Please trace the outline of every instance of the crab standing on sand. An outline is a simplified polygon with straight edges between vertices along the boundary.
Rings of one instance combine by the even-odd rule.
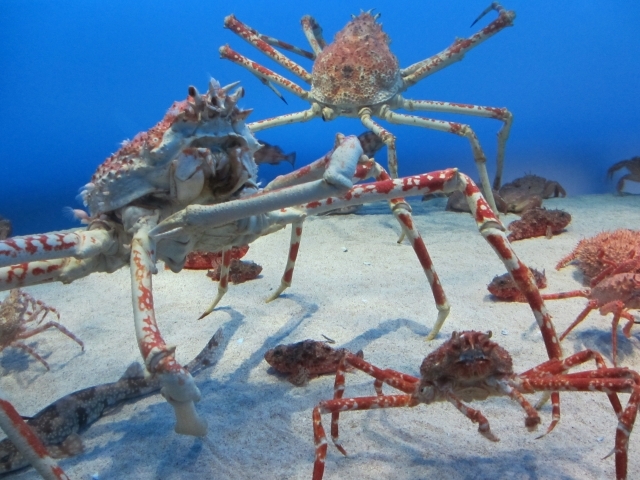
[[[290,253],[279,291],[289,286],[304,219],[330,210],[377,201],[390,201],[395,207],[400,196],[422,196],[428,193],[464,191],[480,234],[494,250],[525,296],[539,325],[549,358],[560,359],[562,354],[553,325],[528,268],[519,259],[506,238],[505,229],[471,179],[454,168],[394,179],[375,162],[362,155],[362,148],[357,138],[338,135],[334,148],[322,158],[287,176],[280,177],[260,191],[256,184],[256,165],[252,157],[259,145],[243,121],[250,111],[238,109],[236,104],[243,94],[241,87],[229,95],[230,86],[222,87],[212,79],[205,95],[190,87],[187,99],[174,103],[162,120],[148,131],[139,134],[100,165],[82,194],[90,214],[82,214],[87,226],[75,230],[10,238],[0,242],[0,290],[55,281],[68,283],[97,271],[109,273],[126,266],[130,268],[133,311],[137,342],[147,370],[158,375],[163,385],[161,392],[174,409],[176,416],[175,432],[197,436],[206,435],[207,425],[194,408],[201,395],[190,373],[175,360],[175,346],[166,345],[156,321],[152,280],[159,260],[175,272],[182,270],[189,253],[195,251],[223,251],[223,267],[233,246],[247,245],[256,239],[293,224]],[[413,248],[431,284],[439,311],[437,330],[446,316],[441,316],[446,299],[411,214],[398,208],[394,212]],[[372,183],[352,184],[366,178],[376,178]],[[225,292],[219,288],[214,305]],[[228,271],[223,268],[222,276],[227,277]]]
[[[635,421],[640,400],[640,374],[626,368],[608,368],[600,354],[590,350],[581,351],[562,360],[556,359],[545,362],[521,374],[514,374],[511,355],[496,343],[490,340],[491,332],[466,331],[461,333],[454,332],[451,338],[425,358],[420,368],[420,378],[389,369],[381,369],[350,353],[344,356],[336,374],[333,399],[321,402],[313,409],[313,425],[316,453],[312,480],[322,480],[328,444],[321,420],[321,414],[332,413],[331,436],[334,444],[343,455],[347,453],[340,443],[338,423],[340,412],[378,408],[414,407],[422,403],[428,405],[435,402],[447,401],[473,422],[479,424],[478,432],[491,441],[499,441],[492,432],[488,420],[480,411],[469,407],[464,402],[486,399],[491,396],[507,396],[521,405],[526,414],[525,425],[530,431],[535,429],[541,421],[537,411],[522,395],[538,392],[576,391],[587,392],[601,391],[607,394],[618,418],[615,445],[616,479],[621,480],[627,478],[627,453],[629,437]],[[342,399],[345,387],[345,372],[348,367],[356,368],[375,378],[375,396]],[[566,373],[572,368],[583,364],[593,359],[598,367],[594,370]],[[382,390],[383,383],[402,391],[404,395],[383,395]],[[623,410],[616,393],[631,393],[628,406]],[[554,408],[552,421],[546,432],[553,430],[560,418],[560,412]]]
[[[46,369],[50,369],[49,364],[32,348],[21,341],[24,340],[51,328],[55,328],[76,342],[84,350],[84,343],[61,324],[53,320],[43,323],[46,316],[50,313],[55,314],[59,321],[60,316],[56,309],[34,298],[29,294],[19,289],[12,289],[6,299],[0,303],[0,351],[8,347],[12,347],[22,349],[44,365]],[[29,329],[30,324],[36,327]]]
[[[455,134],[467,138],[470,144],[485,194],[493,211],[497,212],[486,168],[486,157],[474,132],[469,125],[397,113],[393,110],[439,112],[477,116],[496,119],[504,123],[498,134],[497,167],[494,188],[500,189],[505,147],[512,121],[512,115],[507,109],[437,101],[411,100],[402,97],[401,93],[423,79],[463,58],[466,53],[485,40],[513,23],[515,13],[494,2],[478,19],[493,10],[499,13],[498,18],[474,35],[465,39],[456,39],[453,44],[438,54],[401,69],[395,56],[389,49],[390,40],[376,21],[379,15],[362,12],[337,33],[333,43],[327,45],[322,36],[322,29],[310,15],[302,18],[302,28],[314,52],[308,52],[271,37],[263,35],[229,15],[223,24],[312,87],[308,92],[295,83],[231,49],[228,45],[220,48],[221,57],[243,66],[272,88],[271,81],[311,104],[310,109],[251,123],[249,127],[254,133],[264,129],[299,122],[305,122],[317,117],[327,121],[343,116],[359,118],[363,125],[381,138],[388,148],[388,167],[392,177],[397,177],[396,137],[372,118],[376,117],[394,124],[411,125]],[[314,61],[311,74],[270,45],[294,52]]]
[[[617,181],[616,190],[619,195],[623,194],[624,185],[625,181],[629,181],[640,182],[640,157],[634,157],[628,160],[624,160],[616,163],[608,169],[607,176],[611,179],[616,171],[626,167],[630,173],[624,175]]]

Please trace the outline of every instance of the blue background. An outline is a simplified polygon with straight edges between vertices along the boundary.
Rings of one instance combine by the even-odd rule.
[[[351,0],[302,2],[130,1],[113,0],[64,2],[4,1],[0,13],[0,133],[0,213],[14,222],[14,235],[71,227],[77,223],[62,215],[63,206],[81,207],[75,197],[97,167],[121,142],[157,123],[174,100],[185,98],[189,84],[204,90],[211,75],[224,84],[240,79],[247,92],[240,106],[255,109],[250,121],[304,109],[309,105],[286,92],[287,106],[243,68],[219,59],[218,48],[227,43],[240,52],[296,80],[247,43],[222,26],[224,17],[231,13],[259,31],[309,49],[298,23],[303,14],[312,14],[322,26],[328,42],[352,15],[374,6],[392,40],[391,47],[403,67],[441,51],[457,37],[467,37],[496,17],[492,12],[471,29],[470,24],[490,2],[486,0],[355,2]],[[612,192],[615,184],[606,180],[606,169],[616,161],[640,155],[638,85],[640,74],[640,3],[634,0],[600,1],[503,0],[504,7],[518,12],[514,27],[506,29],[467,54],[466,58],[404,92],[406,98],[439,100],[510,108],[515,117],[507,148],[505,181],[530,172],[560,181],[571,195]],[[397,140],[401,176],[455,166],[477,178],[468,142],[458,136],[403,126],[391,126]],[[325,123],[320,120],[258,132],[258,138],[296,152],[299,167],[323,155],[330,148],[335,133],[358,134],[365,130],[355,118]],[[495,170],[495,135],[501,124],[493,120],[448,115],[444,118],[471,123],[488,155],[490,178]],[[263,181],[290,170],[290,165],[267,166],[260,170]],[[292,56],[310,71],[311,62]],[[386,165],[386,152],[378,158]]]

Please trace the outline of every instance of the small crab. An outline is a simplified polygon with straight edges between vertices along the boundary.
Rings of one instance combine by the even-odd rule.
[[[516,284],[511,276],[508,273],[500,276],[495,276],[491,282],[487,287],[488,290],[493,296],[502,301],[525,302],[527,301],[525,297]],[[542,272],[535,269],[531,268],[531,272],[533,275],[538,289],[544,289],[548,285],[544,269]]]
[[[278,372],[288,374],[287,380],[295,386],[304,386],[309,380],[325,374],[335,373],[343,356],[349,351],[343,348],[335,350],[325,342],[310,340],[309,339],[294,344],[284,345],[279,345],[267,351],[264,356],[266,362]],[[363,353],[361,349],[355,355],[363,359]]]
[[[626,167],[630,173],[624,175],[617,181],[616,190],[618,194],[622,195],[624,187],[625,181],[629,181],[640,182],[640,156],[638,156],[630,159],[621,161],[616,163],[609,168],[607,172],[607,176],[610,180],[616,171]]]
[[[558,182],[549,180],[539,176],[531,174],[528,174],[504,185],[499,190],[499,196],[506,202],[508,211],[515,213],[519,213],[535,207],[540,207],[542,204],[542,200],[554,197],[566,197],[566,191]]]
[[[617,327],[621,318],[627,319],[627,324],[623,327],[623,332],[628,339],[630,335],[630,331],[635,322],[635,317],[627,310],[632,309],[640,309],[640,273],[621,273],[605,278],[592,288],[552,294],[542,294],[543,299],[548,300],[562,299],[576,297],[586,297],[588,301],[587,305],[570,326],[560,335],[559,340],[564,339],[572,329],[585,319],[592,310],[599,309],[600,315],[614,314],[612,322],[612,351],[613,363],[617,366]]]
[[[588,279],[595,280],[594,284],[610,273],[612,264],[618,266],[637,253],[640,255],[640,231],[627,229],[619,229],[612,231],[606,231],[580,241],[570,254],[561,259],[555,267],[558,270],[575,261],[578,267]],[[625,272],[632,272],[626,268]]]
[[[508,225],[508,230],[511,232],[507,238],[511,241],[515,241],[524,239],[544,236],[548,239],[564,231],[565,227],[571,222],[571,215],[563,210],[556,209],[552,210],[548,210],[544,208],[537,207],[526,210],[519,219],[514,221]]]
[[[492,432],[488,421],[480,411],[469,407],[464,402],[486,399],[491,396],[508,396],[525,410],[525,425],[530,431],[535,429],[541,421],[538,412],[522,395],[537,392],[553,392],[552,397],[559,391],[606,392],[618,418],[615,444],[616,478],[621,480],[627,477],[627,452],[629,436],[636,418],[640,395],[640,374],[626,368],[608,368],[600,354],[591,350],[581,351],[562,360],[558,359],[549,360],[521,374],[514,374],[510,353],[491,340],[491,332],[466,331],[453,333],[450,339],[425,358],[420,369],[420,378],[389,369],[381,369],[351,354],[345,355],[336,374],[333,399],[321,402],[313,409],[313,427],[316,453],[312,480],[321,480],[324,472],[327,447],[327,440],[321,421],[321,414],[332,413],[331,434],[334,444],[342,454],[347,455],[339,440],[339,416],[341,412],[376,408],[409,407],[443,401],[447,401],[473,422],[479,424],[478,432],[491,441],[499,441]],[[376,378],[374,384],[376,396],[344,399],[345,370],[349,365]],[[594,359],[597,366],[595,370],[567,373],[570,369]],[[629,403],[624,412],[616,393],[632,393]],[[381,390],[384,383],[405,393],[397,395],[384,395]],[[550,432],[559,420],[559,411],[555,416],[546,432]]]
[[[60,316],[56,309],[34,298],[29,294],[19,289],[12,289],[7,297],[0,305],[0,351],[8,347],[12,347],[22,349],[44,365],[46,369],[50,370],[49,364],[32,348],[21,341],[50,328],[55,328],[79,344],[84,352],[84,343],[57,321],[43,322],[48,313],[54,314],[59,320]],[[37,325],[29,330],[29,324]]]
[[[393,124],[410,125],[454,134],[468,139],[480,176],[483,190],[492,209],[497,212],[486,167],[486,157],[475,133],[469,125],[411,115],[395,113],[394,110],[437,112],[466,115],[495,119],[504,124],[498,133],[497,166],[494,188],[500,188],[503,167],[504,153],[512,122],[512,114],[505,108],[489,107],[438,101],[404,99],[400,94],[425,78],[457,61],[461,60],[466,53],[488,38],[513,24],[515,13],[494,2],[475,21],[492,11],[498,12],[498,18],[469,38],[458,38],[445,50],[405,68],[400,68],[398,60],[389,48],[390,39],[377,21],[379,14],[364,12],[350,21],[335,37],[333,43],[327,44],[322,35],[322,29],[313,17],[307,15],[301,19],[302,28],[314,52],[309,52],[258,32],[231,15],[225,18],[224,25],[312,87],[307,91],[295,83],[233,50],[227,45],[220,48],[220,56],[246,68],[277,93],[273,84],[278,85],[311,104],[310,109],[255,122],[248,125],[253,132],[278,126],[307,121],[319,117],[326,121],[342,117],[357,117],[364,126],[375,133],[387,146],[388,169],[393,179],[398,176],[396,145],[396,137],[374,120],[374,116]],[[272,45],[315,61],[311,73],[275,49]]]

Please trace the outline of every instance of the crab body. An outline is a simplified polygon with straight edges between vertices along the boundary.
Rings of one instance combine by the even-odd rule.
[[[625,167],[629,172],[621,177],[617,182],[616,189],[617,194],[622,195],[624,189],[625,181],[640,182],[640,157],[634,157],[630,159],[618,162],[610,167],[607,172],[608,178],[612,178],[615,172]]]

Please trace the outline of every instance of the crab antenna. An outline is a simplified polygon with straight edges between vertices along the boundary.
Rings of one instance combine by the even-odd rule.
[[[470,28],[472,27],[481,19],[492,10],[496,10],[499,8],[499,4],[497,2],[493,2],[490,6],[485,9],[474,21],[471,25]]]
[[[256,76],[260,81],[262,83],[272,90],[284,103],[288,105],[288,103],[282,94],[278,91],[274,85],[265,78],[259,75],[255,74]]]

